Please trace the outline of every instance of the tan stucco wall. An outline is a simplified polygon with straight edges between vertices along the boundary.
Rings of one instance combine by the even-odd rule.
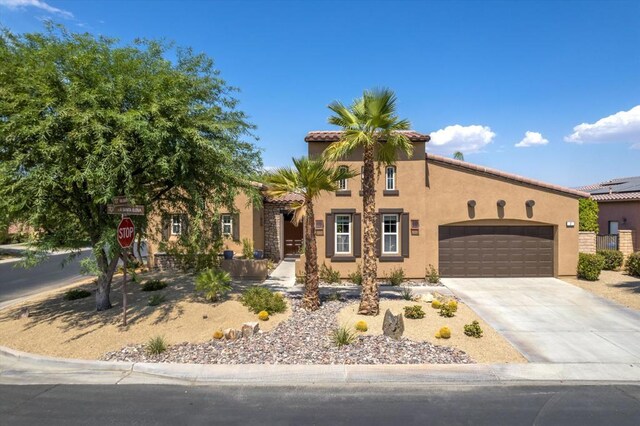
[[[376,184],[376,210],[387,208],[401,208],[410,215],[409,219],[420,219],[419,235],[410,235],[410,256],[402,262],[380,262],[378,269],[379,277],[385,277],[390,270],[401,266],[409,278],[423,278],[428,264],[438,267],[438,226],[450,224],[519,225],[551,225],[555,227],[555,238],[556,275],[575,275],[578,253],[578,227],[566,228],[567,220],[578,224],[578,202],[576,198],[498,178],[490,177],[456,167],[425,161],[423,152],[415,155],[412,160],[400,160],[397,164],[397,182],[398,196],[383,196],[384,180],[382,175]],[[334,209],[355,208],[357,212],[362,212],[362,197],[358,195],[361,188],[359,175],[348,182],[348,187],[351,191],[351,197],[339,197],[332,193],[323,195],[315,204],[316,219],[325,220],[325,214]],[[325,258],[325,236],[317,236],[319,263],[325,262],[341,272],[344,277],[355,269],[357,262],[333,262]],[[310,154],[317,155],[329,144],[309,143]],[[467,200],[476,200],[475,217],[470,219]],[[504,217],[499,217],[496,202],[500,199],[505,200]],[[348,165],[358,172],[362,163],[357,161],[346,161],[338,163]],[[531,199],[536,203],[528,214],[525,202]],[[416,145],[416,152],[421,148]]]

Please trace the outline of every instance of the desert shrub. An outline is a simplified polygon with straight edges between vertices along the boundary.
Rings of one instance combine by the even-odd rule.
[[[458,304],[456,300],[450,300],[446,302],[446,304],[452,312],[457,312],[458,308]]]
[[[282,294],[276,293],[265,287],[253,286],[244,291],[240,299],[242,304],[247,307],[253,312],[257,314],[262,311],[266,311],[270,314],[285,312],[287,304]]]
[[[230,284],[232,280],[230,275],[228,272],[217,269],[206,269],[197,276],[195,282],[196,283],[195,287],[196,291],[204,293],[205,299],[213,302],[217,301],[220,297],[229,292],[232,288]]]
[[[368,326],[366,322],[361,320],[362,321],[358,321],[355,325],[355,328],[356,330],[361,332],[365,332],[368,330]]]
[[[332,331],[331,337],[333,342],[337,347],[341,347],[353,343],[357,337],[355,333],[348,328],[344,326],[340,326]]]
[[[451,336],[451,330],[447,327],[443,327],[436,333],[435,337],[439,339],[441,338],[444,339],[449,339]]]
[[[270,271],[274,270],[276,266],[272,260],[271,259],[267,259],[267,269]]]
[[[332,268],[331,266],[327,266],[324,262],[319,269],[319,276],[320,280],[328,284],[340,283],[340,273]]]
[[[594,281],[598,280],[600,274],[604,264],[604,259],[600,254],[595,254],[579,253],[579,259],[578,263],[577,274],[578,278],[583,279],[590,281]]]
[[[141,290],[146,292],[155,291],[161,290],[167,287],[168,284],[161,280],[156,279],[152,280],[147,280],[142,286]]]
[[[439,313],[440,316],[450,318],[455,316],[455,313],[457,309],[457,302],[455,306],[453,305],[449,302],[442,304],[440,308]]]
[[[88,297],[91,295],[91,292],[83,289],[79,289],[75,288],[77,289],[71,289],[65,292],[64,297],[63,295],[64,300],[69,301],[77,300],[80,299]]]
[[[355,271],[349,274],[348,273],[348,278],[352,283],[356,285],[361,286],[363,281],[362,274],[361,266],[362,265],[358,264]]]
[[[269,314],[267,311],[263,310],[258,313],[258,319],[262,321],[266,321],[269,320]]]
[[[159,294],[155,294],[151,296],[150,296],[148,300],[148,305],[151,306],[157,306],[164,302],[166,298],[165,299],[165,295]]]
[[[305,271],[302,271],[301,275],[296,275],[296,283],[299,284],[305,284],[306,280],[306,275]]]
[[[426,270],[426,276],[425,278],[428,283],[433,284],[438,284],[440,281],[440,276],[437,270],[434,266],[430,264]]]
[[[224,336],[224,334],[222,330],[217,330],[212,334],[213,339],[217,339],[218,340],[223,338]]]
[[[621,267],[624,261],[624,256],[622,252],[618,250],[600,250],[596,253],[604,258],[603,270],[615,270]]]
[[[410,301],[414,300],[415,297],[413,292],[410,288],[406,287],[402,289],[401,293],[401,297],[405,300]]]
[[[331,292],[326,296],[325,300],[329,302],[334,301],[341,301],[342,299],[342,297],[340,293],[338,292]]]
[[[388,278],[389,282],[392,286],[398,286],[404,282],[405,278],[405,274],[404,270],[400,267],[398,268],[390,271]]]
[[[636,277],[640,277],[640,252],[636,252],[629,255],[627,259],[626,265],[626,269],[629,274]]]
[[[158,355],[166,351],[168,346],[163,336],[157,336],[150,339],[146,345],[146,350],[148,354],[153,355]]]
[[[254,246],[252,240],[251,240],[247,238],[243,238],[242,241],[242,249],[243,257],[246,259],[253,259],[254,257]]]
[[[432,308],[436,309],[440,309],[442,305],[442,303],[437,299],[433,299],[431,305]]]
[[[464,325],[464,334],[471,337],[478,338],[482,337],[483,332],[478,322],[479,321],[474,320],[471,324],[468,324]]]
[[[423,310],[421,305],[414,305],[412,306],[405,306],[404,309],[404,314],[405,318],[412,319],[420,319],[424,318],[425,314]]]

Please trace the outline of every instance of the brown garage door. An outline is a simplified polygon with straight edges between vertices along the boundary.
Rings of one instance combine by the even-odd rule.
[[[439,231],[439,267],[441,275],[445,277],[545,277],[554,275],[554,232],[552,226],[440,226]]]

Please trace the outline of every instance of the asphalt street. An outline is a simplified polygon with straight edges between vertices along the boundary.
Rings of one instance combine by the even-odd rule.
[[[80,385],[34,386],[0,386],[0,421],[3,425],[150,424],[186,425],[199,424],[250,425],[402,425],[551,425],[640,425],[640,385],[616,385],[582,386],[565,385],[525,386],[498,385],[490,386],[466,385],[429,386],[412,384],[400,388],[382,385],[358,386],[259,387],[222,385],[207,387],[160,385],[120,385],[100,386]]]

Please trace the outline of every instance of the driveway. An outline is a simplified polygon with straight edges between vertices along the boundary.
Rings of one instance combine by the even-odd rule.
[[[577,287],[554,278],[447,278],[441,280],[450,290],[509,341],[531,362],[582,363],[640,363],[640,312],[634,311],[594,295]]]

